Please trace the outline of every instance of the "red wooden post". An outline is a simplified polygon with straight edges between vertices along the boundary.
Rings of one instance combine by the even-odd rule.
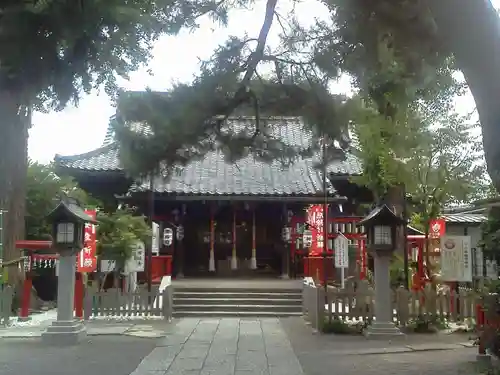
[[[83,319],[83,304],[84,294],[83,275],[79,272],[76,273],[75,282],[74,305],[75,317],[79,319]]]
[[[21,320],[27,320],[29,316],[30,299],[32,287],[32,276],[31,271],[27,271],[29,272],[26,272],[25,279],[23,284],[22,295],[21,306],[19,318]]]
[[[46,249],[52,247],[52,242],[50,241],[19,240],[16,243],[16,249],[26,249],[28,254],[30,263],[29,268],[25,275],[25,279],[23,284],[21,304],[20,314],[19,319],[24,320],[28,319],[29,315],[30,298],[31,294],[32,284],[32,278],[31,271],[33,250]]]

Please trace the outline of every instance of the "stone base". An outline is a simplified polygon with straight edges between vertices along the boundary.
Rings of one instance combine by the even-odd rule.
[[[86,328],[81,322],[75,320],[73,321],[54,321],[51,326],[48,327],[46,331],[42,333],[41,337],[44,344],[56,346],[62,346],[75,345],[77,344],[87,337],[87,333]]]
[[[250,261],[250,265],[249,268],[253,270],[257,269],[257,262],[255,257],[251,257]]]
[[[492,359],[490,355],[486,354],[477,354],[476,356],[476,360],[479,365],[483,366],[487,366],[489,367],[492,363]]]
[[[230,265],[231,270],[233,270],[233,271],[238,269],[238,261],[237,257],[232,256],[231,258]]]
[[[285,273],[285,274],[280,275],[280,278],[286,280],[290,279],[289,275]]]
[[[210,272],[214,272],[216,271],[215,264],[215,260],[213,256],[211,255],[209,259],[209,270]]]
[[[394,323],[390,322],[382,323],[373,322],[370,326],[367,327],[364,333],[365,337],[371,339],[383,339],[402,338],[407,337],[396,327]]]

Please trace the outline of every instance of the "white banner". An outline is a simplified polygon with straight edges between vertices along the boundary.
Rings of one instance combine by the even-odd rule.
[[[335,268],[348,268],[349,264],[348,245],[348,239],[340,232],[336,238],[335,238],[334,242],[334,246]]]
[[[135,248],[133,249],[131,257],[127,261],[125,265],[125,272],[126,274],[134,272],[144,272],[145,256],[145,244],[139,241],[136,244]]]
[[[470,236],[443,236],[440,241],[441,265],[442,281],[472,282],[472,263],[471,240]]]
[[[154,222],[152,224],[152,253],[156,255],[160,254],[159,253],[160,243],[160,225]]]

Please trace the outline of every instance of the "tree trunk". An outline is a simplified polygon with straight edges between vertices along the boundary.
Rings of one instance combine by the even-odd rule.
[[[440,36],[443,40],[444,45],[452,51],[460,68],[464,75],[475,100],[482,128],[484,151],[489,174],[497,190],[500,191],[500,147],[496,147],[500,134],[500,106],[498,102],[500,95],[500,76],[499,72],[500,60],[500,21],[496,11],[489,0],[428,0],[427,4],[434,17]]]
[[[398,185],[388,189],[386,197],[385,202],[395,213],[397,215],[402,217],[405,203],[404,198],[404,186]],[[395,253],[401,256],[404,256],[405,243],[404,232],[404,228],[401,226],[398,230],[396,236],[396,249]]]
[[[24,233],[25,197],[27,165],[27,143],[30,118],[28,111],[20,111],[20,101],[10,92],[0,92],[0,117],[1,121],[0,154],[0,208],[7,211],[4,215],[3,261],[8,261],[19,257],[20,253],[15,247],[15,242],[23,237]],[[16,264],[7,268],[8,276],[8,284],[17,285],[22,278],[22,273]]]

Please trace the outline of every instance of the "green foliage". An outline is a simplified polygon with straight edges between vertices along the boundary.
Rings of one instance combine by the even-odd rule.
[[[408,328],[415,333],[436,333],[441,330],[449,328],[448,323],[442,318],[436,317],[434,316],[422,315],[417,318],[409,322]]]
[[[100,203],[91,197],[78,187],[71,179],[65,178],[60,178],[54,173],[54,169],[52,165],[45,165],[34,162],[30,162],[28,167],[27,176],[26,207],[25,227],[27,239],[42,239],[51,234],[51,228],[46,219],[46,215],[56,206],[63,195],[77,199],[85,208],[96,208]]]
[[[97,230],[98,241],[97,244],[97,253],[100,258],[117,261],[118,267],[123,267],[127,259],[132,255],[132,251],[135,245],[138,241],[147,242],[151,236],[151,231],[143,216],[134,215],[133,211],[126,209],[122,209],[112,213],[98,213],[97,218],[99,224]]]
[[[493,206],[489,212],[487,221],[483,223],[481,228],[482,232],[482,239],[480,245],[484,253],[488,258],[493,259],[500,261],[500,207]]]
[[[391,286],[393,288],[397,288],[404,285],[405,282],[404,261],[399,255],[394,254],[392,258],[389,270]],[[411,274],[411,270],[409,268],[408,273]]]
[[[354,131],[359,144],[357,152],[364,164],[363,175],[355,180],[375,192],[376,197],[383,197],[392,186],[403,185],[419,213],[418,221],[424,231],[432,219],[438,217],[445,205],[471,202],[479,198],[487,189],[488,181],[483,161],[481,144],[477,136],[477,125],[469,121],[469,116],[460,116],[453,112],[449,97],[447,106],[436,108],[436,100],[414,102],[405,112],[399,111],[396,117],[390,118],[381,115],[375,110],[365,109],[364,114],[355,118]]]
[[[351,326],[343,320],[334,317],[331,321],[327,320],[323,323],[321,331],[327,334],[360,334],[363,327]]]
[[[152,44],[163,33],[176,33],[183,27],[195,27],[197,17],[207,13],[220,20],[228,10],[209,0],[202,0],[195,3],[175,2],[168,0],[140,0],[136,1],[100,0],[71,1],[67,0],[27,0],[22,2],[6,0],[0,7],[1,17],[0,43],[2,47],[0,54],[2,65],[0,69],[0,80],[2,88],[21,96],[23,104],[61,109],[71,100],[77,101],[82,92],[88,93],[95,87],[103,85],[108,94],[114,94],[117,88],[117,77],[128,78],[128,74],[147,62],[151,56]]]

